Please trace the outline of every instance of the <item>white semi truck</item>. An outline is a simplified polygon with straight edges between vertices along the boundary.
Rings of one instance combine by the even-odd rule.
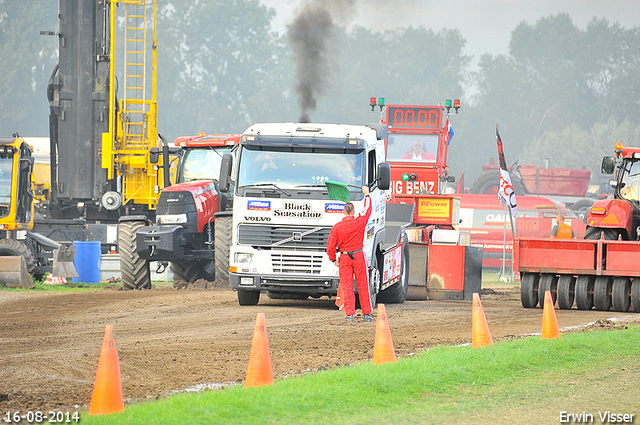
[[[220,191],[233,193],[233,216],[216,218],[216,235],[226,235],[229,239],[229,278],[232,289],[237,290],[239,305],[256,305],[262,292],[275,299],[302,299],[336,295],[339,282],[338,268],[330,261],[325,251],[328,238],[333,225],[342,219],[343,201],[330,199],[325,180],[349,184],[349,197],[357,212],[362,211],[364,197],[360,186],[369,186],[372,203],[372,213],[366,229],[364,252],[369,266],[369,290],[373,305],[378,301],[405,302],[408,280],[408,241],[403,230],[410,220],[410,213],[390,226],[386,218],[386,194],[390,181],[390,168],[385,161],[384,142],[388,128],[381,124],[366,126],[331,124],[264,123],[253,125],[244,132],[234,154],[223,157],[219,185]],[[216,245],[226,243],[216,237]]]

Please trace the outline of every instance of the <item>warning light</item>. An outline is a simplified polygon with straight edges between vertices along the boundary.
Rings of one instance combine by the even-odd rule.
[[[452,108],[455,109],[455,113],[457,114],[461,106],[460,100],[456,99],[452,101],[451,99],[447,99],[445,102],[445,106],[446,112],[449,115]]]
[[[414,173],[412,173],[409,177],[410,180],[412,181],[416,181],[417,179],[417,175]]]
[[[455,108],[456,114],[461,106],[460,101],[461,100],[458,99],[454,100],[453,107]]]
[[[371,97],[370,99],[370,103],[371,111],[373,112],[375,111],[375,107],[378,106],[381,112],[384,110],[385,106],[385,98],[381,97],[382,98]]]
[[[404,173],[402,176],[402,180],[406,182],[407,181],[409,180],[409,175],[408,173]]]
[[[615,151],[621,151],[623,150],[623,146],[621,142],[616,142],[615,147]]]

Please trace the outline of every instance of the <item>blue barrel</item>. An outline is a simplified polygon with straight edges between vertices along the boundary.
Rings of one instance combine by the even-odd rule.
[[[101,242],[97,241],[74,241],[73,243],[76,253],[75,252],[74,264],[79,276],[73,279],[74,282],[91,283],[100,283]]]

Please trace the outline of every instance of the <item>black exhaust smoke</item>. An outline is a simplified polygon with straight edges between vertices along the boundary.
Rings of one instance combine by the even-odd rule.
[[[343,17],[353,18],[353,12],[355,0],[331,0],[327,1],[306,2],[303,6],[291,25],[287,29],[287,37],[293,49],[293,59],[296,65],[295,82],[295,90],[298,96],[298,102],[301,109],[299,122],[310,122],[309,113],[317,109],[317,99],[325,93],[330,79],[335,73],[337,50],[333,40],[336,17]]]

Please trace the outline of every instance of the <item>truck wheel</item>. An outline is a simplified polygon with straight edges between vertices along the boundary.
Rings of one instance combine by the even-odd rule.
[[[254,306],[258,304],[260,296],[260,292],[258,291],[243,290],[239,289],[237,292],[238,294],[238,299],[239,305],[244,306]]]
[[[408,240],[405,236],[402,248],[402,259],[400,275],[400,281],[379,293],[377,301],[383,303],[404,303],[406,300],[408,288],[409,266],[409,251]]]
[[[25,259],[26,268],[28,273],[35,276],[36,268],[36,264],[34,255],[30,248],[25,244],[17,240],[9,239],[0,239],[0,256],[19,256]]]
[[[524,308],[535,308],[538,303],[538,295],[539,281],[540,275],[536,273],[526,273],[522,276],[521,285],[521,303]]]
[[[120,257],[121,274],[123,285],[123,289],[127,290],[146,289],[151,289],[150,269],[149,264],[146,260],[140,258],[136,251],[136,232],[147,224],[142,221],[125,221],[119,223],[118,230],[118,245]]]
[[[617,277],[613,279],[612,292],[612,307],[614,311],[623,312],[628,312],[631,302],[631,298],[630,294],[631,290],[631,282],[630,278],[626,277]]]
[[[633,280],[631,288],[631,309],[633,312],[640,313],[640,278],[636,277]]]
[[[228,216],[223,217],[216,217],[215,222],[215,228],[214,232],[215,236],[215,277],[221,281],[229,281],[229,257],[232,235],[232,217]]]
[[[556,301],[557,295],[557,291],[558,275],[545,273],[541,275],[539,282],[538,296],[540,308],[544,308],[545,296],[545,292],[550,290],[552,298],[552,303],[554,306]]]
[[[581,275],[577,277],[576,283],[575,296],[576,305],[579,310],[591,310],[593,306],[593,294],[594,288],[595,276],[589,275]]]
[[[561,275],[558,280],[557,289],[557,297],[558,307],[561,309],[571,309],[573,305],[575,296],[575,288],[576,278],[572,275]]]
[[[594,305],[596,310],[603,311],[608,311],[611,306],[611,300],[612,278],[608,276],[597,276],[595,280],[594,289]]]

